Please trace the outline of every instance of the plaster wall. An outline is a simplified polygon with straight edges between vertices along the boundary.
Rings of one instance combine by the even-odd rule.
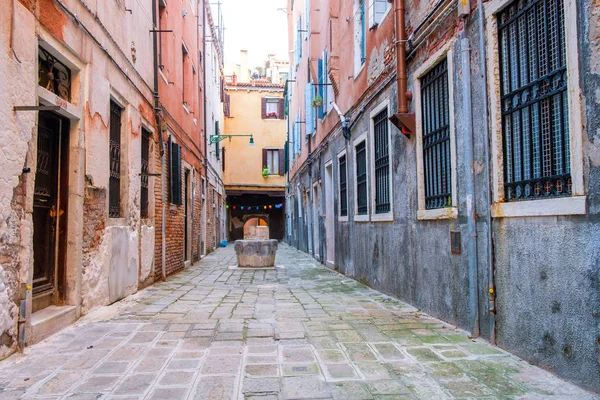
[[[231,117],[225,117],[225,125],[223,134],[252,134],[255,145],[249,147],[249,137],[235,137],[230,141],[226,139],[221,142],[221,146],[226,149],[225,171],[222,176],[226,186],[253,186],[267,188],[273,188],[281,190],[286,184],[285,176],[277,175],[270,175],[265,179],[262,174],[263,165],[262,156],[262,150],[266,148],[275,149],[283,149],[286,139],[286,121],[282,119],[261,119],[261,100],[264,96],[282,98],[282,90],[277,89],[236,87],[230,88],[226,91],[230,96]]]

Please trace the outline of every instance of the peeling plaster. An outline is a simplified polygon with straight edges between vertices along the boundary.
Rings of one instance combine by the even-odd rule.
[[[0,265],[0,338],[5,332],[11,338],[13,339],[11,345],[6,345],[0,339],[0,360],[13,352],[16,346],[16,327],[17,307],[14,303],[11,298],[10,282],[1,264]]]

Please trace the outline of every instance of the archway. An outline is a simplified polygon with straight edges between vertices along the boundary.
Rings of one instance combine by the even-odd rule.
[[[244,239],[269,239],[269,227],[267,222],[265,219],[256,217],[248,219],[244,225]]]

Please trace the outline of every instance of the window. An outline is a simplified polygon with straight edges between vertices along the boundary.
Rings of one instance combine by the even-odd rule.
[[[186,82],[189,78],[188,57],[188,51],[185,45],[182,42],[182,73],[181,77],[182,89],[182,101],[185,106],[189,105],[186,100],[188,100],[187,91],[187,87]]]
[[[308,82],[305,87],[305,129],[306,139],[308,139],[308,135],[314,134],[316,130],[316,123],[315,116],[313,112],[313,104],[315,88],[312,82]]]
[[[284,149],[263,149],[263,168],[267,168],[269,175],[284,175]]]
[[[169,173],[170,183],[170,187],[171,203],[175,205],[182,205],[182,187],[181,164],[181,146],[173,142],[171,136],[169,138],[169,153],[170,169]]]
[[[366,60],[366,32],[365,9],[365,0],[355,0],[354,19],[354,62],[355,76],[360,71]]]
[[[302,15],[300,14],[299,13],[296,28],[296,39],[294,49],[295,62],[295,66],[298,67],[300,63],[302,55],[302,32],[303,28],[302,23]]]
[[[52,92],[64,100],[71,102],[71,70],[63,63],[58,60],[49,52],[42,47],[38,47],[38,62],[39,76],[38,84],[43,87],[43,88]]]
[[[141,182],[140,205],[140,218],[148,218],[148,211],[149,199],[148,195],[149,171],[149,152],[150,134],[147,130],[142,128],[141,147],[141,176],[140,174]]]
[[[270,98],[264,97],[261,102],[261,119],[284,119],[284,98]]]
[[[366,140],[363,140],[355,146],[356,174],[356,200],[357,202],[356,215],[368,215],[368,209],[367,164],[367,157]]]
[[[500,67],[502,131],[504,171],[504,197],[506,201],[528,200],[572,195],[572,189],[566,56],[564,23],[565,18],[563,0],[535,0],[524,6],[514,2],[498,14],[499,55]]]
[[[373,118],[374,146],[374,161],[375,205],[375,214],[381,214],[389,213],[391,210],[390,191],[391,193],[390,166],[390,152],[388,116],[387,106]]]
[[[224,106],[223,104],[224,110],[224,116],[227,117],[231,117],[231,101],[230,96],[229,94],[225,94],[224,97]]]
[[[391,7],[391,3],[386,0],[368,0],[369,29],[370,29],[380,24],[387,12]]]
[[[347,172],[346,153],[340,156],[338,160],[339,166],[339,187],[340,209],[340,217],[348,217],[348,208],[347,185]]]
[[[425,209],[434,209],[452,206],[452,179],[450,131],[450,122],[447,57],[445,58],[425,75],[421,79],[422,144],[425,199]]]
[[[121,171],[121,139],[122,109],[118,104],[111,100],[110,105],[110,141],[109,148],[110,156],[109,199],[109,218],[117,218],[121,217],[121,183],[120,179]]]

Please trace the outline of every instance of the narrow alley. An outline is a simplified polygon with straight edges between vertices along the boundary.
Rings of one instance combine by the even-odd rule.
[[[480,340],[470,340],[465,332],[419,312],[413,308],[321,266],[309,256],[286,245],[280,245],[274,270],[242,270],[236,268],[233,246],[218,250],[183,272],[110,306],[92,312],[67,329],[0,363],[0,399],[26,398],[63,399],[415,399],[593,399],[597,397]]]

